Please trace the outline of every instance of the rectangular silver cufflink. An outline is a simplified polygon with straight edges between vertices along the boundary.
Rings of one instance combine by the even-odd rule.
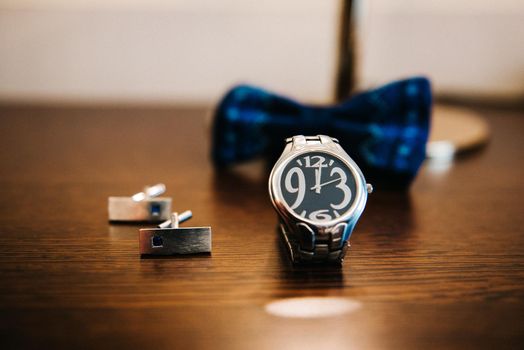
[[[211,253],[212,245],[211,227],[194,227],[182,228],[178,227],[179,223],[187,220],[192,217],[191,211],[186,211],[181,214],[173,213],[171,220],[161,223],[158,228],[148,228],[139,230],[139,250],[141,255],[167,255],[188,254]]]
[[[113,196],[108,198],[108,205],[109,221],[127,221],[158,222],[168,220],[171,214],[172,202],[171,198],[167,197],[156,197],[165,192],[165,185],[161,184],[147,187],[142,191],[130,197],[119,197]]]

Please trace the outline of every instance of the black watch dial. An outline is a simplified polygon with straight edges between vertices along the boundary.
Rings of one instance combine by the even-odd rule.
[[[283,197],[286,203],[297,215],[310,220],[318,222],[330,221],[344,215],[355,201],[356,189],[356,182],[353,174],[349,167],[338,157],[324,152],[312,152],[298,155],[286,165],[280,179],[280,186]]]

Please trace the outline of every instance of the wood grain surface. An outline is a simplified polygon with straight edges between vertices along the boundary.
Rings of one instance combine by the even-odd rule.
[[[342,269],[291,266],[275,231],[277,221],[267,194],[267,172],[260,162],[216,174],[209,161],[209,139],[205,108],[95,108],[2,106],[0,116],[0,348],[151,349],[523,349],[524,342],[524,111],[479,110],[492,127],[492,141],[484,149],[447,163],[426,163],[409,193],[384,192],[379,188],[369,197],[368,205],[353,235],[351,251]],[[107,196],[130,195],[155,182],[165,182],[176,211],[191,209],[195,217],[182,226],[213,226],[213,253],[209,256],[140,259],[138,252],[138,229],[148,225],[110,225],[107,221]],[[266,304],[289,297],[343,297],[359,303],[360,308],[352,313],[325,318],[285,318],[266,313]]]

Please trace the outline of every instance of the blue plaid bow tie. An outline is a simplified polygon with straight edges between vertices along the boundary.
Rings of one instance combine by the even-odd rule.
[[[307,135],[325,134],[339,139],[341,145],[356,162],[362,170],[369,182],[387,187],[405,188],[411,183],[424,159],[429,130],[431,107],[431,90],[429,81],[421,76],[391,83],[377,89],[355,95],[344,102],[333,106],[308,106],[259,88],[245,85],[234,87],[223,98],[216,109],[213,128],[212,159],[218,168],[264,156],[272,160],[279,156],[283,148],[285,138],[300,134]]]

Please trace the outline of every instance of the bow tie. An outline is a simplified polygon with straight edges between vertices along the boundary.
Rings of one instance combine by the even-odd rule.
[[[357,94],[342,103],[331,106],[317,106],[305,105],[286,97],[275,94],[257,87],[242,85],[232,88],[222,99],[215,112],[213,128],[212,157],[214,164],[219,168],[263,156],[274,161],[282,152],[285,138],[297,135],[311,135],[324,134],[338,139],[341,145],[360,167],[369,182],[391,188],[406,188],[414,178],[425,157],[425,151],[428,138],[431,109],[431,90],[429,81],[421,76],[391,83],[376,89]]]

